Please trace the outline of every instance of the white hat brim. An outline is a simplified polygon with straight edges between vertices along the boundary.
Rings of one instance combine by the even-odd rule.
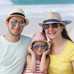
[[[26,25],[30,24],[29,23],[28,19],[23,16],[19,15],[10,15],[6,17],[6,21],[7,20],[12,17],[17,16],[18,16],[24,19],[25,21],[26,19]]]
[[[41,26],[44,24],[48,24],[59,23],[65,25],[69,24],[73,21],[66,20],[65,21],[61,21],[57,22],[56,21],[52,21],[45,23],[43,22],[38,24]]]

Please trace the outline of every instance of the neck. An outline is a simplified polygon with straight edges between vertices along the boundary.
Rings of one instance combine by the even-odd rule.
[[[66,41],[67,40],[61,37],[58,38],[53,40],[53,44],[52,49],[54,53],[60,53],[64,47]]]
[[[15,36],[10,34],[6,34],[5,37],[8,41],[15,42],[19,41],[20,39],[20,34],[19,36]]]

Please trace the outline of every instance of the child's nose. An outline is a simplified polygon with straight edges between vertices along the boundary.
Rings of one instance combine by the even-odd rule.
[[[41,47],[40,48],[39,46],[38,51],[41,51]]]

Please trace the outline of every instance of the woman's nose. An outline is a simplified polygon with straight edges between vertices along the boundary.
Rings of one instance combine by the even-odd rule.
[[[50,26],[48,29],[49,32],[52,32],[53,30],[54,29]]]

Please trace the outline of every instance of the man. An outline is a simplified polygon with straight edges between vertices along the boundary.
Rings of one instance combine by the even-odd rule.
[[[25,16],[24,13],[25,12],[21,9],[15,9],[13,10],[9,13],[9,14],[6,19],[6,22],[5,23],[8,29],[8,30],[7,34],[6,34],[2,36],[0,36],[0,74],[21,74],[22,73],[25,61],[25,59],[27,51],[27,47],[31,40],[30,38],[26,36],[22,36],[21,34],[24,28],[28,23],[28,21]]]

